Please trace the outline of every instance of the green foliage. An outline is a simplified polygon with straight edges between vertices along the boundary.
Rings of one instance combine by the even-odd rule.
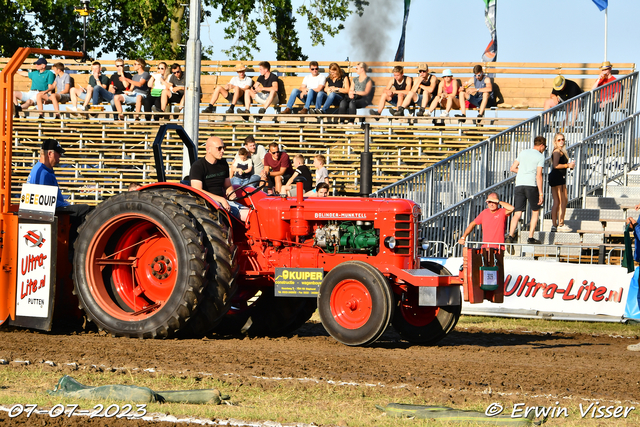
[[[26,46],[31,46],[36,43],[35,38],[30,28],[31,26],[24,17],[24,9],[14,1],[10,0],[0,0],[1,9],[5,12],[2,20],[0,20],[0,54],[5,57],[12,55],[19,47]]]

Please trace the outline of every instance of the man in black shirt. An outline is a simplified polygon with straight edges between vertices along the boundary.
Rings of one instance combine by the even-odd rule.
[[[205,157],[199,159],[191,165],[190,176],[191,186],[196,189],[201,190],[215,201],[224,209],[244,221],[248,213],[248,209],[241,209],[241,205],[234,202],[229,202],[228,197],[234,193],[230,180],[229,167],[227,161],[223,159],[223,155],[225,148],[224,144],[220,138],[213,136],[206,141],[206,152]]]
[[[248,113],[252,100],[255,100],[260,105],[259,114],[264,114],[266,110],[271,104],[275,104],[279,101],[278,94],[278,80],[276,75],[270,72],[270,63],[266,61],[259,62],[259,71],[260,75],[257,79],[256,84],[251,88],[245,91],[245,111],[238,110],[238,113]]]
[[[559,104],[583,93],[583,90],[573,81],[565,79],[563,76],[557,76],[554,80],[554,85],[553,90],[549,99],[545,101],[544,110],[547,110]]]
[[[313,188],[313,182],[311,174],[308,168],[304,163],[304,158],[302,154],[297,154],[293,160],[293,166],[294,172],[291,177],[281,189],[280,192],[281,194],[285,193],[289,193],[292,195],[296,195],[296,185],[294,182],[297,177],[301,175],[304,179],[303,184],[304,193],[311,191]]]

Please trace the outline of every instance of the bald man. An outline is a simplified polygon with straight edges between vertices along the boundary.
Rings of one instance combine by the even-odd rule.
[[[206,150],[205,157],[199,159],[191,165],[190,178],[192,187],[203,191],[230,213],[244,221],[249,210],[234,202],[229,203],[228,198],[233,192],[233,188],[230,181],[229,167],[227,162],[223,157],[225,147],[223,141],[218,137],[212,136],[206,142]]]

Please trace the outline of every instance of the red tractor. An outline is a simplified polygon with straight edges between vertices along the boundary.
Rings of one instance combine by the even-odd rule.
[[[420,208],[410,200],[342,197],[304,198],[300,182],[296,198],[268,196],[258,188],[244,186],[235,189],[237,200],[251,211],[245,223],[227,213],[205,194],[187,185],[165,182],[160,144],[168,127],[175,127],[187,146],[192,163],[196,157],[196,147],[180,127],[167,124],[160,129],[154,147],[159,182],[111,197],[97,206],[85,219],[74,246],[73,271],[74,293],[88,318],[113,335],[146,338],[164,338],[172,336],[200,336],[210,333],[279,336],[289,334],[305,323],[318,308],[323,327],[337,340],[347,345],[367,345],[377,340],[391,322],[402,338],[414,343],[433,344],[452,331],[461,313],[461,285],[465,284],[465,296],[477,295],[480,278],[478,253],[472,254],[460,276],[439,275],[440,267],[421,269],[418,251]],[[56,268],[48,272],[55,290],[47,291],[45,281],[26,282],[29,295],[14,273],[38,267],[38,255],[20,259],[13,241],[39,234],[19,228],[24,220],[16,218],[16,207],[11,204],[9,191],[5,191],[3,202],[3,245],[2,260],[4,275],[0,276],[0,322],[46,328],[52,322],[34,323],[16,321],[16,306],[22,297],[39,302],[36,292],[49,292],[52,298],[68,301],[63,292],[72,288],[64,279],[66,258],[64,254],[67,228],[64,219],[58,218],[58,247]],[[3,189],[11,189],[10,156],[4,157]],[[11,150],[11,137],[4,142],[5,153]]]

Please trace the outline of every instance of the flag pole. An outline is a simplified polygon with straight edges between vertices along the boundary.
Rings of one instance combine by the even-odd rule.
[[[604,46],[604,61],[607,61],[607,43],[608,23],[608,6],[605,10],[605,22],[604,29],[605,27]]]

